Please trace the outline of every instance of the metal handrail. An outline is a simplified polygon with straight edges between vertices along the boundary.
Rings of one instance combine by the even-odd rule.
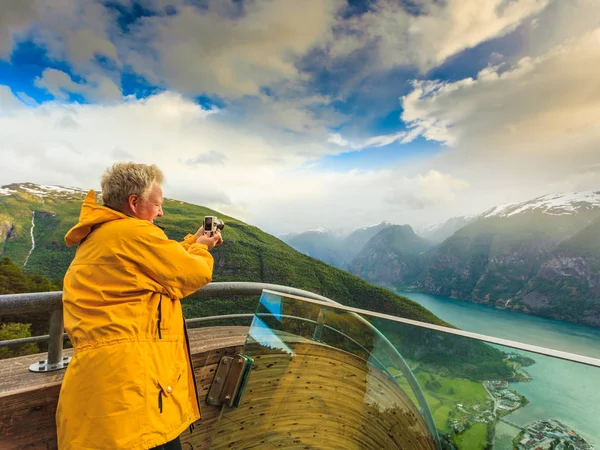
[[[0,341],[0,348],[38,342],[49,342],[48,355],[48,365],[56,365],[61,361],[63,344],[66,334],[62,333],[64,329],[63,323],[62,296],[62,291],[45,292],[0,295],[0,315],[6,315],[39,312],[51,312],[50,323],[50,335],[37,336],[6,341]],[[193,295],[200,298],[225,297],[236,295],[260,295],[264,289],[275,289],[280,292],[290,295],[297,295],[338,305],[340,304],[328,298],[315,293],[295,288],[266,283],[240,282],[217,282],[206,285]]]
[[[210,297],[225,297],[235,295],[257,295],[261,293],[263,289],[277,290],[278,292],[338,304],[340,304],[326,297],[312,292],[286,286],[282,286],[274,284],[249,282],[214,282],[205,286],[193,294],[197,297],[205,298]],[[0,315],[15,314],[37,312],[47,312],[61,305],[62,299],[62,291],[55,291],[51,292],[46,292],[0,295]]]

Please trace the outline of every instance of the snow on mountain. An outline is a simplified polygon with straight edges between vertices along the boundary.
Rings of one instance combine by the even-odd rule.
[[[0,195],[12,195],[20,192],[24,192],[31,195],[35,195],[43,198],[49,195],[64,197],[75,195],[79,196],[85,194],[87,191],[77,188],[69,188],[61,186],[47,185],[41,185],[30,183],[24,183],[20,184],[12,184],[0,187]]]
[[[6,187],[0,187],[0,194],[1,196],[5,196],[13,194],[15,194],[17,191],[12,190]]]
[[[499,217],[509,217],[523,213],[537,210],[549,215],[568,215],[575,214],[580,211],[600,208],[600,191],[583,191],[579,192],[557,194],[553,194],[542,196],[532,200],[520,203],[515,203],[507,204],[495,207],[481,214],[480,218]]]
[[[377,227],[386,227],[393,226],[394,224],[390,222],[384,220],[384,221],[371,225],[355,229],[354,231],[365,230],[366,230]]]
[[[322,227],[317,227],[305,231],[302,233],[315,233],[328,234],[332,233],[332,231],[326,228]]]
[[[88,191],[78,188],[68,188],[61,186],[43,185],[39,185],[40,189],[53,192],[74,194],[85,193]]]
[[[343,236],[343,234],[337,231],[332,230],[324,227],[315,227],[315,228],[287,233],[279,234],[276,235],[277,237],[285,239],[290,239],[298,236],[305,235],[315,234],[320,235],[328,235],[339,238]]]

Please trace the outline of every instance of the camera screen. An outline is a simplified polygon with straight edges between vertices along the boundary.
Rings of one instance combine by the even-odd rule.
[[[212,218],[206,218],[205,221],[205,229],[212,229]]]

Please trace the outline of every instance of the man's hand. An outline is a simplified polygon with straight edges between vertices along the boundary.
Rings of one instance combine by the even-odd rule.
[[[213,249],[214,247],[219,246],[223,243],[223,241],[220,230],[217,229],[213,237],[211,237],[205,234],[202,226],[196,233],[197,241],[195,242],[203,244],[207,246],[209,251]]]

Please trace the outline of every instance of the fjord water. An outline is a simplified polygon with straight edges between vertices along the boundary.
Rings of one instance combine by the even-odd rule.
[[[554,418],[570,426],[596,448],[600,448],[600,369],[539,355],[527,354],[535,359],[536,364],[525,369],[534,378],[528,383],[511,383],[510,388],[527,397],[531,403],[504,418],[519,425],[525,425],[544,418]],[[412,292],[396,292],[424,306],[440,318],[464,330],[600,359],[600,329],[532,316],[438,296]],[[518,431],[501,422],[496,428],[495,450],[512,449],[511,441]]]

